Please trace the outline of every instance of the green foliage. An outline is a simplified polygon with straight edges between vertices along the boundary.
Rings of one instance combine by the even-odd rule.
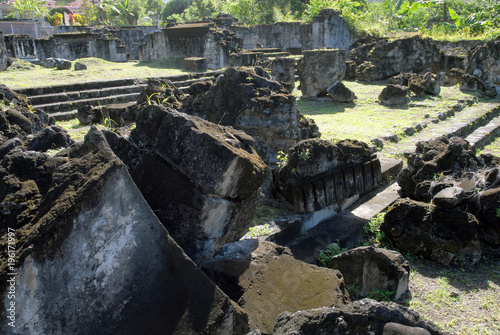
[[[268,235],[272,233],[272,228],[267,223],[265,224],[260,226],[256,226],[249,228],[249,230],[248,235],[253,238],[254,237],[262,236],[264,235]]]
[[[326,250],[319,250],[318,260],[318,264],[321,266],[326,266],[333,257],[347,251],[347,249],[346,248],[342,248],[339,246],[339,242],[338,239],[336,243],[332,243],[328,245]]]
[[[380,226],[383,222],[384,220],[385,212],[383,213],[379,213],[374,216],[363,228],[364,233],[375,240],[380,245],[385,238],[385,234],[384,232],[380,230]]]
[[[277,157],[277,158],[279,161],[277,163],[278,167],[281,167],[287,164],[288,162],[288,155],[283,152],[284,151],[279,151]]]
[[[394,291],[380,290],[374,290],[368,294],[368,298],[373,299],[379,301],[388,301],[386,302],[392,301],[395,293]]]
[[[496,217],[499,217],[500,219],[500,206],[498,209],[497,207],[496,213]]]
[[[308,149],[304,152],[300,152],[299,155],[299,159],[303,161],[307,161],[311,158],[311,154],[310,149]]]
[[[187,0],[171,0],[167,2],[163,8],[161,15],[163,21],[166,21],[168,17],[169,17],[175,14],[181,14],[187,9],[189,5]]]
[[[33,11],[33,14],[35,18],[44,19],[47,13],[48,13],[48,9],[45,5],[45,1],[41,0],[16,0],[13,4],[13,6],[16,10],[21,11]]]

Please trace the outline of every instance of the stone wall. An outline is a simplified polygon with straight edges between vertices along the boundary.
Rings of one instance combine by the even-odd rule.
[[[17,35],[9,36],[5,38],[8,51],[11,57],[32,61],[43,61],[47,58],[63,58],[71,60],[87,57],[96,57],[111,61],[124,61],[128,60],[128,55],[117,50],[119,41],[115,38],[101,38],[100,35],[89,33],[72,33],[70,34],[63,34],[55,35],[48,39],[34,39],[25,35]]]
[[[199,24],[189,24],[168,28],[145,36],[145,41],[143,45],[139,46],[139,60],[146,62],[161,60],[172,57],[201,57],[205,58],[209,69],[218,69],[228,64],[228,57],[222,48],[216,41],[216,36],[209,28],[209,24],[205,23]]]
[[[243,38],[243,43],[242,47],[245,49],[253,49],[257,47],[258,42],[264,47],[271,47],[280,48],[284,50],[288,48],[300,48],[304,50],[308,50],[322,48],[334,48],[347,50],[354,41],[353,35],[349,30],[347,24],[343,18],[339,16],[339,12],[331,9],[324,9],[314,19],[312,23],[283,22],[272,24],[252,26],[231,26],[230,30],[234,31],[238,36]]]

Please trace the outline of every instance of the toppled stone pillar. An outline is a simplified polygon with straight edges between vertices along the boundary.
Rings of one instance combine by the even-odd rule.
[[[258,67],[254,70],[239,68],[229,68],[222,75],[218,76],[214,84],[206,91],[190,97],[183,103],[183,109],[186,113],[195,115],[217,124],[229,126],[243,131],[253,137],[256,142],[256,148],[259,154],[265,162],[275,162],[278,152],[287,149],[303,139],[319,137],[319,130],[314,121],[306,118],[297,110],[295,97],[287,92],[281,84],[271,79],[269,73]]]
[[[202,269],[230,296],[236,301],[248,312],[250,329],[258,329],[267,334],[272,332],[274,323],[279,313],[286,311],[295,311],[326,306],[342,306],[350,300],[343,281],[342,274],[338,271],[305,263],[295,259],[288,248],[282,247],[270,242],[253,239],[246,239],[226,245],[214,258],[202,264]]]
[[[274,182],[276,190],[284,200],[290,204],[297,213],[305,213],[311,216],[312,223],[307,224],[302,229],[310,229],[322,219],[332,216],[347,200],[376,188],[381,182],[381,165],[376,155],[371,153],[366,144],[355,140],[346,140],[333,143],[329,141],[317,139],[308,139],[300,142],[289,150],[288,154],[274,174]],[[315,218],[315,213],[323,213]]]
[[[1,226],[0,294],[2,303],[0,310],[0,333],[5,334],[200,334],[246,334],[248,330],[246,314],[201,272],[169,235],[139,192],[125,166],[108,147],[102,134],[95,127],[86,135],[85,143],[76,151],[72,152],[72,158],[50,157],[38,152],[37,168],[31,172],[46,171],[46,188],[39,188],[40,203],[19,215],[9,231],[16,245],[15,269],[7,268],[7,227]],[[17,152],[8,154],[4,159],[27,159],[33,156],[34,152]],[[8,298],[9,289],[5,286],[13,271],[15,275],[15,298]],[[19,169],[8,169],[10,165],[2,164],[2,172],[13,178],[22,176]],[[11,303],[15,303],[15,328],[8,326]],[[30,172],[24,169],[23,178]]]
[[[299,75],[300,84],[299,88],[302,92],[303,97],[308,98],[314,98],[326,95],[327,89],[333,82],[342,81],[344,77],[346,69],[346,51],[333,49],[331,50],[311,50],[303,51],[303,57],[297,64]]]
[[[125,139],[111,139],[114,135],[108,133],[112,148],[130,168],[131,174],[148,203],[176,241],[193,260],[198,261],[212,256],[221,245],[240,239],[247,231],[256,210],[258,190],[266,177],[268,168],[254,150],[255,141],[245,133],[226,127],[158,105],[148,105],[138,113],[136,129],[132,133],[130,139],[141,146],[141,150]]]

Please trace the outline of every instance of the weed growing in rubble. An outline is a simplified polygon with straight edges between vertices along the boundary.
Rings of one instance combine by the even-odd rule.
[[[284,151],[279,151],[277,157],[277,158],[279,161],[277,163],[278,167],[281,167],[287,164],[288,160],[288,155],[283,152]]]
[[[332,243],[327,246],[326,250],[319,250],[318,260],[318,264],[321,266],[326,266],[333,257],[342,253],[346,252],[348,250],[345,248],[341,248],[339,244],[339,240],[338,240],[334,243]]]

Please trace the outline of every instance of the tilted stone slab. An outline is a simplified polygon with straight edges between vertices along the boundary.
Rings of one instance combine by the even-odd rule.
[[[81,156],[69,159],[55,170],[53,182],[39,207],[33,210],[33,219],[15,232],[17,241],[17,262],[15,271],[6,269],[6,262],[2,259],[1,277],[2,287],[8,277],[7,272],[17,272],[15,299],[9,300],[5,286],[1,290],[2,300],[0,330],[3,334],[172,334],[202,333],[207,334],[226,333],[247,334],[245,314],[203,274],[172,239],[156,217],[133,182],[126,168],[106,146],[105,138],[94,127],[81,149]],[[16,311],[15,328],[10,327],[6,317],[10,302],[15,302]],[[3,251],[6,243],[4,236],[1,241]]]

